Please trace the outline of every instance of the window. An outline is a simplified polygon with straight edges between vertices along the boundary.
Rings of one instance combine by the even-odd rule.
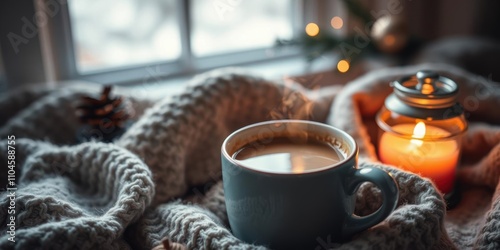
[[[9,1],[8,8],[0,8],[1,16],[10,22],[0,22],[0,48],[4,65],[4,77],[8,86],[40,82],[54,82],[66,80],[83,80],[100,83],[113,83],[134,84],[150,82],[159,82],[171,77],[183,82],[180,76],[187,76],[214,68],[226,66],[246,66],[265,75],[281,76],[305,73],[313,69],[303,61],[300,48],[292,46],[276,50],[272,48],[276,38],[286,39],[303,35],[305,25],[312,21],[329,28],[332,15],[343,16],[342,1],[264,0],[124,0],[117,1],[105,0],[96,1],[74,0],[34,0],[30,1]]]
[[[69,0],[68,4],[72,29],[76,65],[79,72],[84,73],[94,70],[101,70],[125,66],[133,66],[152,62],[169,61],[179,58],[181,50],[179,27],[176,17],[174,0],[150,0],[146,1],[136,0],[122,0],[118,1],[110,0],[89,1],[85,0]]]
[[[242,1],[232,1],[234,6],[228,9],[226,6],[216,6],[217,2],[202,0],[194,0],[190,9],[192,26],[191,33],[191,45],[194,55],[198,57],[258,48],[268,48],[274,44],[276,38],[290,39],[293,35],[293,30],[291,18],[293,6],[289,0],[282,0],[272,1],[264,0]]]
[[[60,29],[59,37],[68,37],[66,47],[71,53],[60,51],[69,63],[66,78],[79,78],[101,82],[147,81],[149,79],[175,75],[186,74],[217,67],[268,59],[275,57],[269,50],[277,38],[290,39],[301,30],[296,19],[300,17],[301,5],[299,0],[278,0],[274,1],[260,0],[195,0],[187,1],[165,0],[123,0],[119,1],[105,0],[96,1],[76,0],[68,0],[66,17],[70,24]],[[298,51],[287,51],[278,56],[296,55]]]

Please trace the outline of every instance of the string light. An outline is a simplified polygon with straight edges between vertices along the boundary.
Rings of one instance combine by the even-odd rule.
[[[307,35],[311,36],[315,36],[319,34],[319,26],[315,23],[308,23],[305,28],[305,31]]]
[[[343,26],[343,19],[337,16],[334,16],[331,20],[331,26],[335,29],[341,29]]]
[[[344,73],[348,71],[350,67],[349,62],[345,60],[340,60],[337,65],[337,68],[339,72]]]

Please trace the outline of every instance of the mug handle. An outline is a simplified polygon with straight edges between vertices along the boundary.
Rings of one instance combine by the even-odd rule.
[[[355,194],[362,182],[372,182],[381,190],[382,198],[382,206],[376,211],[369,215],[361,217],[353,214],[348,217],[346,221],[346,225],[342,232],[344,238],[349,237],[356,233],[372,227],[380,222],[390,215],[397,205],[399,193],[398,185],[392,176],[382,169],[371,167],[366,167],[356,170],[353,177],[350,182],[347,182],[347,187],[346,191],[351,195]]]

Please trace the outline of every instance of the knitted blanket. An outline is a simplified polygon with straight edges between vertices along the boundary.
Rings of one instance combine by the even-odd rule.
[[[317,90],[309,90],[296,83],[276,83],[232,69],[214,71],[195,77],[181,94],[157,101],[130,95],[127,99],[135,110],[134,123],[123,135],[112,143],[88,142],[77,144],[75,135],[80,125],[74,111],[76,102],[85,92],[68,89],[26,89],[8,93],[0,97],[0,159],[1,187],[7,186],[9,136],[15,135],[15,189],[0,191],[0,249],[150,249],[159,244],[164,236],[191,249],[266,249],[258,246],[243,242],[232,235],[228,224],[221,181],[220,146],[226,136],[242,126],[261,121],[279,118],[309,119],[327,123],[346,131],[354,137],[360,146],[360,167],[375,166],[390,172],[398,182],[400,190],[399,203],[394,212],[381,223],[355,236],[351,241],[341,244],[332,242],[329,238],[317,238],[318,249],[500,249],[500,92],[496,84],[457,68],[436,64],[379,70],[369,73],[342,87],[327,87]],[[379,163],[375,152],[373,128],[373,117],[391,90],[388,82],[421,69],[432,69],[457,81],[461,88],[460,100],[464,105],[471,123],[463,145],[463,163],[459,170],[462,187],[462,202],[455,208],[447,212],[443,198],[428,179]],[[369,183],[362,185],[357,195],[356,214],[363,215],[375,211],[381,202],[379,190]],[[15,232],[8,224],[12,222],[11,216],[15,217]]]

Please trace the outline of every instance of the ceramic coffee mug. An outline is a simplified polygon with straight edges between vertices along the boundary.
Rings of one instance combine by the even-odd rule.
[[[378,168],[357,168],[357,159],[358,149],[353,137],[336,128],[316,122],[293,120],[278,120],[259,123],[239,129],[227,137],[222,146],[222,164],[225,199],[230,227],[235,236],[249,243],[267,246],[274,249],[313,249],[319,245],[321,240],[339,242],[346,241],[354,234],[371,227],[386,218],[396,207],[398,195],[398,186],[389,174]],[[280,146],[286,143],[309,147],[309,143],[315,145],[319,143],[326,144],[342,156],[335,163],[315,168],[302,167],[300,171],[290,171],[274,168],[275,163],[258,162],[250,163],[237,159],[237,154],[243,150],[265,151],[269,145]],[[372,214],[362,217],[353,214],[355,203],[355,193],[362,182],[373,182],[381,191],[383,202],[380,208]],[[301,160],[299,165],[307,164],[307,161]],[[280,145],[272,142],[280,139]],[[288,138],[285,142],[282,138]]]

